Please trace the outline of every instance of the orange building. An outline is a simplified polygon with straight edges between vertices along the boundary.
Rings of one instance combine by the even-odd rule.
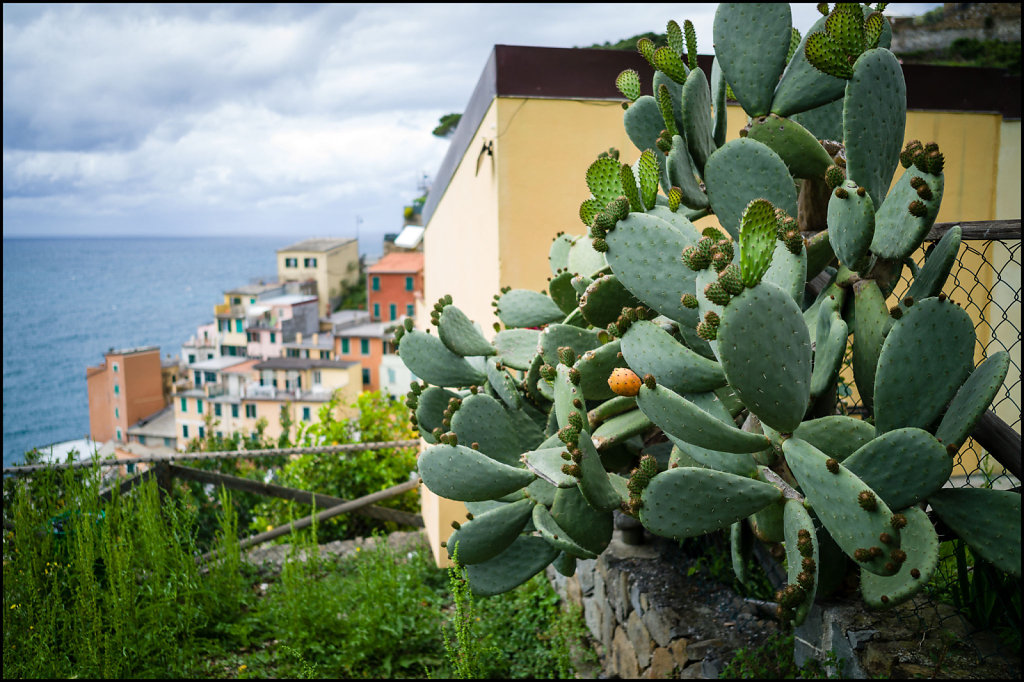
[[[103,365],[87,368],[87,383],[91,439],[101,443],[113,439],[119,442],[126,442],[128,427],[164,408],[167,404],[164,397],[160,350],[157,346],[118,350],[112,349],[105,355]]]
[[[384,355],[395,354],[393,324],[378,322],[366,322],[338,328],[334,330],[334,356],[338,361],[359,363],[362,367],[362,391],[376,391],[381,389],[381,362]]]
[[[422,252],[394,252],[386,255],[367,269],[367,285],[368,307],[372,320],[388,322],[414,316],[416,301],[422,299],[423,285],[423,270],[424,256]]]

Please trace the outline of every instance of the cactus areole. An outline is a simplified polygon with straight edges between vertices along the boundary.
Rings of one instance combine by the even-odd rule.
[[[891,608],[920,591],[938,562],[936,530],[919,506],[925,503],[978,554],[1002,570],[1020,577],[1020,494],[994,490],[945,488],[956,452],[987,408],[1007,374],[1006,352],[993,353],[978,370],[974,366],[975,333],[969,316],[942,293],[959,244],[960,228],[952,229],[920,268],[914,268],[907,298],[892,296],[905,259],[919,249],[939,210],[944,186],[942,153],[933,142],[904,142],[906,88],[899,63],[887,48],[892,34],[877,10],[854,4],[837,4],[798,44],[787,4],[720,4],[715,19],[716,61],[707,75],[696,64],[695,38],[671,22],[672,45],[657,49],[642,41],[638,48],[656,70],[650,95],[643,95],[636,73],[627,70],[616,81],[627,101],[623,125],[636,150],[606,152],[583,170],[590,196],[581,197],[577,235],[559,234],[546,254],[553,274],[549,293],[505,288],[493,299],[500,323],[491,341],[445,296],[434,308],[435,335],[403,329],[398,354],[415,375],[414,424],[429,444],[418,458],[422,482],[439,496],[465,501],[472,515],[453,536],[475,592],[488,595],[513,589],[551,563],[568,576],[578,559],[598,556],[611,541],[613,510],[635,516],[653,533],[679,538],[732,527],[733,560],[744,564],[751,551],[741,524],[750,524],[756,537],[786,544],[789,584],[779,592],[780,615],[796,624],[846,576],[859,576],[863,600],[874,608]],[[871,420],[839,415],[837,393],[846,353],[852,352],[854,381]],[[725,91],[733,93],[755,125],[727,143]],[[823,217],[827,230],[803,240],[804,210]],[[693,221],[711,214],[721,228],[698,229]]]

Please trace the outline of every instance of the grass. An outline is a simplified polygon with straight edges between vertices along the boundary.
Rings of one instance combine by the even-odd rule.
[[[470,594],[452,595],[449,574],[435,567],[426,547],[398,553],[383,542],[343,560],[316,556],[317,528],[293,536],[292,553],[278,575],[268,576],[242,560],[238,544],[238,518],[229,495],[222,490],[215,542],[219,559],[205,568],[196,565],[196,508],[181,490],[162,499],[154,481],[142,485],[127,495],[102,504],[98,501],[99,475],[97,469],[77,476],[73,473],[11,485],[33,493],[5,495],[5,519],[15,527],[4,534],[3,677],[194,677],[198,678],[337,677],[453,677],[459,672],[447,658],[443,630],[468,603],[473,615],[464,629],[464,645],[481,653],[479,670],[483,677],[571,677],[570,651],[585,649],[581,614],[564,610],[542,574],[512,593],[474,601]],[[314,556],[300,562],[300,550]]]

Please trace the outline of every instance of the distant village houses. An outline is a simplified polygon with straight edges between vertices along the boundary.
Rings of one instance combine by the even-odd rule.
[[[184,450],[191,440],[208,437],[254,436],[262,428],[264,437],[276,440],[282,433],[282,409],[293,424],[315,421],[320,408],[335,396],[339,397],[339,418],[352,415],[354,401],[362,391],[382,391],[398,399],[415,379],[395,353],[394,330],[407,317],[414,317],[423,297],[423,254],[418,239],[403,231],[401,236],[416,243],[396,247],[396,235],[387,235],[385,255],[362,274],[357,239],[308,239],[277,250],[278,281],[246,284],[224,292],[222,301],[213,305],[213,320],[200,325],[180,349],[180,358],[161,358],[159,347],[109,350],[100,366],[87,368],[91,438],[105,444],[100,452],[126,460],[123,473],[135,471],[131,460],[139,456]],[[365,285],[367,303],[360,309],[335,309],[347,294]]]

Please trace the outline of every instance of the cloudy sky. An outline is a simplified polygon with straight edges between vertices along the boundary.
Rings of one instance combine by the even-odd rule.
[[[359,217],[364,240],[400,229],[402,207],[418,195],[417,183],[437,170],[448,144],[430,134],[442,113],[462,111],[494,44],[572,47],[617,40],[650,30],[663,31],[667,19],[694,21],[701,53],[709,53],[715,4],[386,5],[157,5],[3,5],[3,236],[70,235],[195,235],[354,236]],[[814,4],[794,4],[794,25],[803,32],[819,17]],[[939,4],[891,4],[886,15],[921,14]]]

